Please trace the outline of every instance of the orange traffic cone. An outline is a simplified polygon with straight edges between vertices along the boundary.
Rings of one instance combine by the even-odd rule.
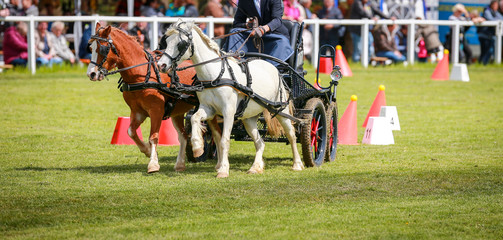
[[[338,144],[343,145],[358,145],[357,138],[357,98],[356,94],[351,96],[351,101],[338,124]]]
[[[380,110],[382,106],[386,106],[386,101],[385,94],[384,89],[385,91],[385,86],[380,84],[378,93],[375,98],[373,104],[372,104],[370,109],[362,126],[362,127],[366,127],[369,117],[378,117],[380,113]]]
[[[431,77],[432,80],[443,81],[449,80],[449,52],[446,48],[446,50],[444,50],[444,56],[442,60],[438,63]]]
[[[320,57],[319,61],[319,72],[322,73],[329,74],[332,72],[333,68],[333,66],[332,59],[327,57]]]
[[[336,52],[335,65],[339,65],[340,69],[341,67],[341,72],[344,77],[348,77],[353,76],[353,74],[349,66],[346,58],[342,50],[342,46],[338,45],[336,47]]]
[[[135,143],[129,136],[127,132],[130,124],[130,118],[128,117],[119,117],[116,124],[113,136],[111,142],[111,144],[118,145],[135,145]],[[141,129],[139,126],[136,132],[139,137],[141,141],[142,139],[142,134]]]
[[[180,145],[179,141],[178,140],[178,134],[175,128],[174,127],[172,122],[170,118],[166,119],[168,120],[163,120],[161,124],[161,127],[159,133],[159,138],[158,145],[163,145],[167,146]]]

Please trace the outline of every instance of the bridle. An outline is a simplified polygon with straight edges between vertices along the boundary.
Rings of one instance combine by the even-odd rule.
[[[193,39],[191,31],[187,31],[181,28],[180,27],[181,24],[186,24],[183,22],[179,24],[178,24],[175,29],[179,32],[178,36],[181,42],[177,43],[178,55],[174,57],[165,52],[164,50],[162,54],[170,59],[173,70],[177,67],[177,62],[181,60],[182,56],[188,51],[189,47],[191,51],[191,58],[194,54],[194,45],[192,39]],[[182,34],[186,36],[188,40],[184,40],[182,37]]]
[[[116,48],[114,44],[113,45],[113,40],[108,37],[107,39],[99,36],[99,31],[104,28],[101,28],[97,30],[95,35],[91,36],[91,39],[97,40],[99,44],[98,53],[99,54],[103,56],[102,60],[99,64],[93,61],[89,61],[98,67],[98,71],[102,73],[105,77],[107,75],[108,71],[107,69],[103,67],[103,65],[107,60],[110,49],[112,49],[112,52],[119,57],[120,57]],[[102,45],[103,41],[107,45]],[[88,47],[89,48],[90,47],[90,43],[89,42]]]

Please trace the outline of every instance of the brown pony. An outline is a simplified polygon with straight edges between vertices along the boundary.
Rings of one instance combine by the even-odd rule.
[[[180,100],[178,100],[154,88],[147,88],[133,91],[123,91],[123,97],[125,101],[131,109],[130,118],[131,119],[128,134],[134,141],[139,148],[150,160],[148,167],[148,173],[158,172],[160,168],[158,161],[157,147],[161,122],[165,113],[165,103],[172,105],[170,115],[174,126],[178,133],[178,139],[180,143],[180,149],[174,169],[177,171],[181,171],[185,170],[185,150],[187,142],[187,134],[184,130],[184,114],[195,106]],[[89,47],[92,54],[91,64],[88,65],[87,76],[93,81],[101,81],[104,77],[104,73],[108,70],[116,68],[121,69],[133,67],[120,72],[124,84],[144,83],[150,67],[150,75],[149,82],[156,82],[160,81],[163,83],[171,82],[170,76],[161,73],[161,79],[157,79],[157,75],[154,68],[155,63],[151,64],[144,64],[149,61],[143,47],[138,44],[135,38],[126,34],[119,29],[109,26],[103,29],[98,22],[96,26],[96,35],[92,36],[89,42]],[[136,133],[137,128],[142,124],[146,117],[151,117],[151,129],[148,143],[141,141]],[[196,73],[193,67],[178,73],[181,83],[191,85],[193,80],[191,79]],[[211,129],[217,123],[209,123]],[[185,66],[191,63],[184,63]]]

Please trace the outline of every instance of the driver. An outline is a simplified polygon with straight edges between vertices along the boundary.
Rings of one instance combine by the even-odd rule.
[[[284,9],[282,0],[239,0],[233,24],[234,29],[229,32],[233,33],[247,29],[249,30],[229,36],[223,50],[230,52],[240,51],[244,52],[261,52],[285,61],[292,55],[293,50],[290,45],[288,31],[286,27],[282,24],[282,17]],[[240,47],[250,34],[251,36],[244,46]],[[259,50],[253,42],[262,44]],[[273,65],[278,65],[274,61]]]

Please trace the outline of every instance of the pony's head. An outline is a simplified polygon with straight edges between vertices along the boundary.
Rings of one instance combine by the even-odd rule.
[[[174,66],[178,65],[183,61],[189,59],[193,54],[194,50],[194,46],[192,36],[192,29],[195,23],[191,22],[185,22],[180,19],[175,23],[173,24],[167,30],[165,36],[161,41],[166,41],[160,44],[161,45],[167,46],[163,53],[162,57],[159,59],[158,64],[160,70],[165,73],[169,71]]]
[[[93,81],[101,81],[104,77],[106,72],[111,69],[115,67],[119,57],[118,51],[117,50],[112,39],[110,38],[110,34],[112,30],[111,26],[104,28],[98,22],[96,25],[96,34],[91,37],[88,43],[88,51],[90,51],[92,55],[90,64],[89,64],[87,72],[87,76]]]

